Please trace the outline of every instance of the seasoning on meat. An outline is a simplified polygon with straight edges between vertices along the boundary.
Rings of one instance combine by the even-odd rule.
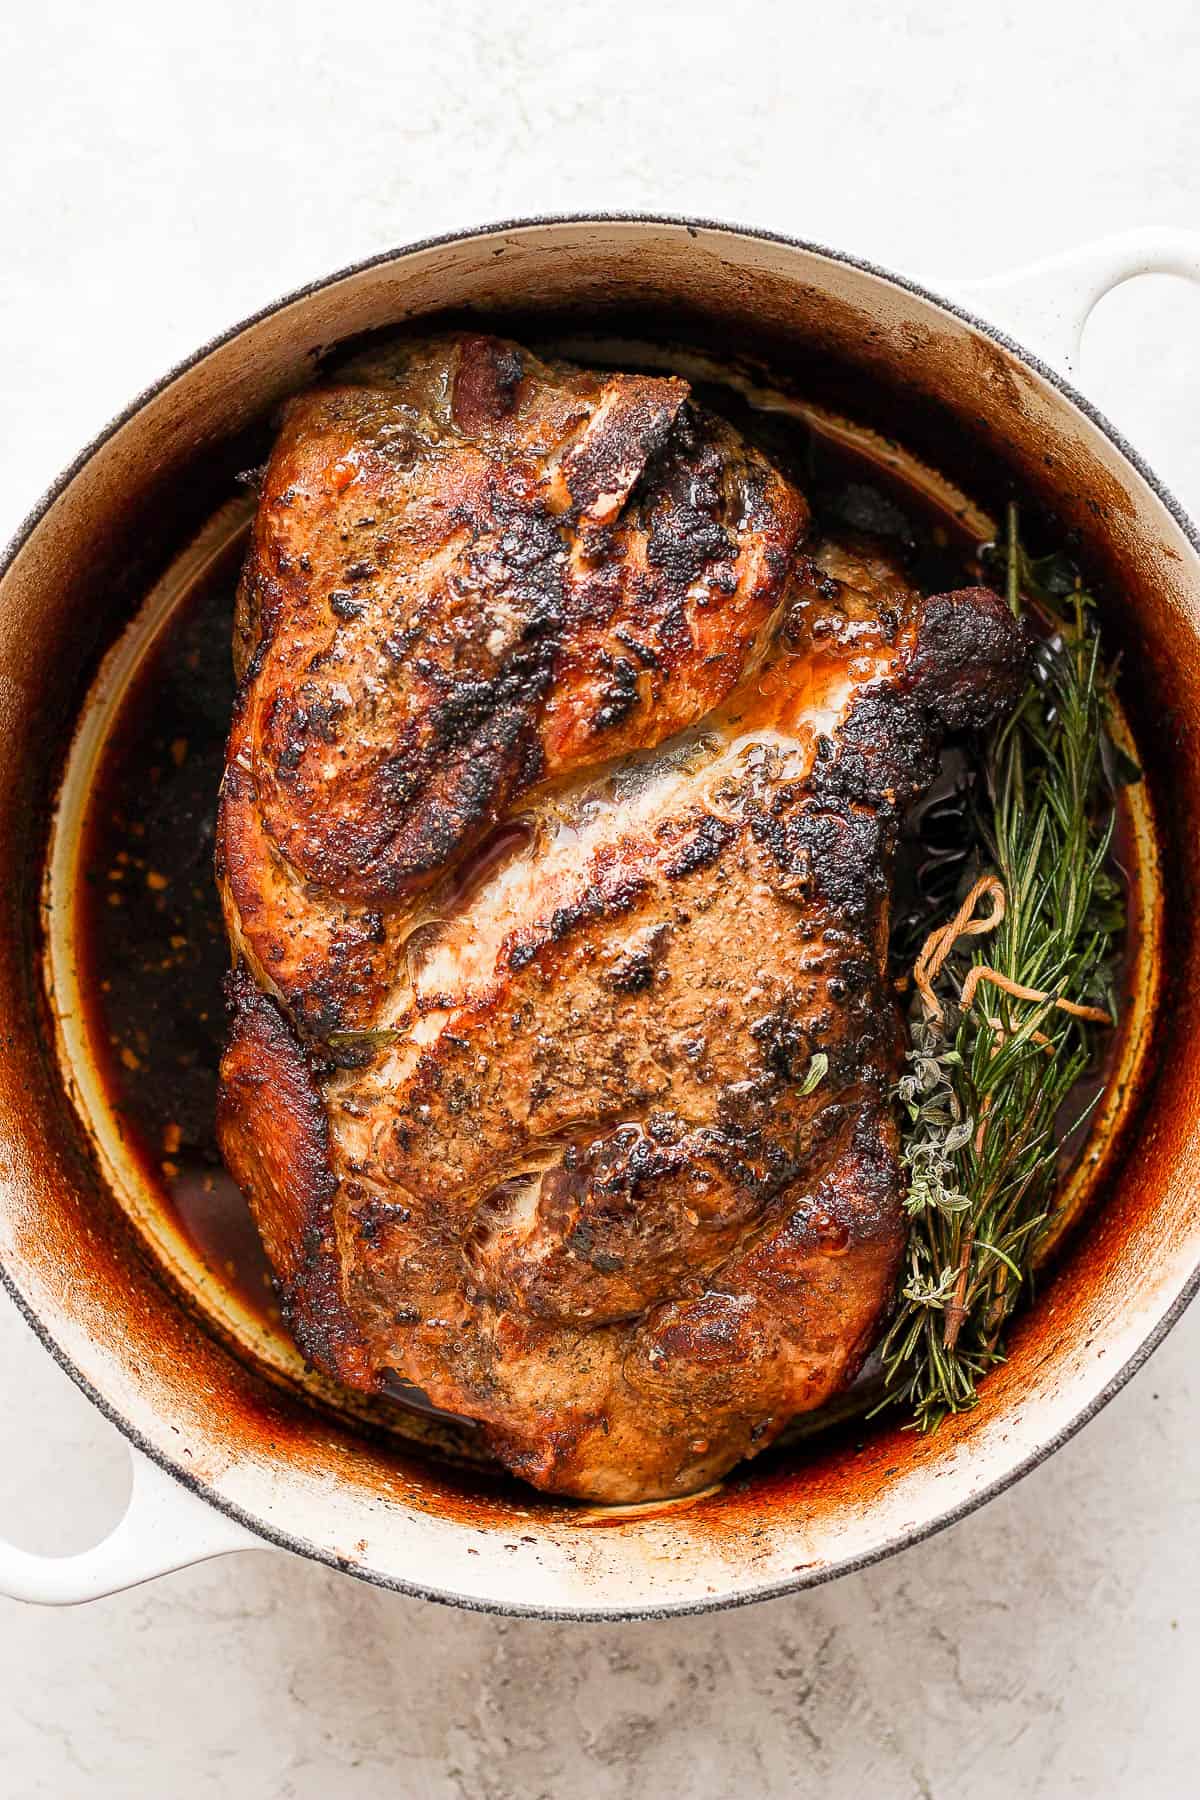
[[[902,1036],[886,978],[890,864],[901,812],[932,776],[943,731],[989,723],[1014,701],[1027,667],[1023,631],[996,595],[978,588],[922,600],[887,557],[829,541],[809,542],[805,498],[727,424],[699,408],[684,381],[551,366],[511,343],[461,332],[376,351],[291,404],[267,470],[239,602],[236,649],[241,681],[221,796],[217,871],[236,960],[218,1129],[227,1161],[254,1208],[295,1337],[314,1363],[367,1390],[408,1380],[439,1406],[477,1419],[498,1458],[540,1488],[611,1502],[675,1495],[710,1482],[851,1380],[878,1328],[905,1240],[891,1089]]]

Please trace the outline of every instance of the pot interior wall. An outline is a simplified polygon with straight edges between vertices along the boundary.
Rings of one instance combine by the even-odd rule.
[[[30,531],[0,583],[0,1006],[9,1025],[0,1052],[0,1261],[37,1325],[122,1426],[193,1484],[264,1532],[372,1577],[489,1603],[572,1612],[715,1603],[817,1579],[954,1516],[1068,1430],[1182,1302],[1200,1258],[1200,1202],[1192,1172],[1200,1082],[1196,905],[1200,833],[1186,828],[1200,801],[1200,580],[1196,551],[1161,499],[1094,422],[992,340],[901,285],[819,253],[719,229],[614,221],[521,227],[428,247],[347,275],[270,313],[202,356],[143,402],[83,460]],[[434,312],[532,321],[540,332],[590,325],[737,344],[817,396],[892,430],[986,503],[1013,487],[1056,515],[1106,589],[1106,631],[1124,656],[1124,692],[1165,824],[1167,988],[1159,1030],[1173,1051],[1156,1077],[1104,1208],[1063,1258],[977,1410],[928,1440],[890,1429],[764,1460],[691,1509],[590,1529],[570,1507],[411,1455],[305,1403],[237,1361],[167,1291],[96,1173],[57,1073],[35,975],[38,883],[55,770],[94,660],[159,570],[261,446],[272,406],[308,379],[338,342]]]

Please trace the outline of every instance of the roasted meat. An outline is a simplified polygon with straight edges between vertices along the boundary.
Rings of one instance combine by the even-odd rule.
[[[267,469],[239,600],[235,651],[241,680],[220,804],[218,870],[235,963],[218,1125],[225,1156],[254,1209],[295,1337],[313,1363],[368,1391],[410,1384],[440,1407],[476,1420],[498,1459],[540,1488],[614,1503],[680,1494],[712,1481],[849,1381],[861,1363],[892,1291],[904,1234],[891,1088],[901,1037],[886,967],[890,863],[902,810],[931,777],[944,731],[987,724],[1014,700],[1027,660],[1020,630],[998,597],[981,588],[922,598],[879,552],[813,539],[804,497],[728,424],[698,407],[682,380],[552,366],[497,338],[457,333],[375,352],[291,403]]]

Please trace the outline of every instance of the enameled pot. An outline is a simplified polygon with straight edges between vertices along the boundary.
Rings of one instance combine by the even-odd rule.
[[[131,1442],[136,1473],[128,1513],[107,1541],[81,1556],[47,1560],[0,1545],[0,1590],[34,1601],[80,1601],[236,1548],[279,1546],[402,1591],[498,1611],[572,1617],[638,1617],[726,1606],[813,1585],[926,1537],[1004,1488],[1068,1438],[1129,1378],[1182,1312],[1200,1279],[1200,540],[1178,503],[1070,382],[1071,363],[1090,307],[1116,282],[1150,269],[1200,277],[1200,239],[1153,231],[1115,240],[948,298],[850,257],[762,232],[676,219],[596,217],[509,223],[391,252],[278,301],[171,372],[83,451],[19,532],[0,569],[0,1180],[0,1262],[5,1282],[50,1352]],[[166,1279],[111,1191],[68,1091],[41,982],[39,897],[56,776],[88,678],[125,617],[227,487],[248,433],[342,339],[437,312],[684,338],[761,353],[806,391],[868,418],[987,501],[1014,489],[1072,533],[1105,595],[1105,637],[1123,654],[1123,694],[1158,805],[1163,863],[1163,990],[1139,1096],[1086,1229],[1069,1242],[976,1408],[929,1438],[882,1426],[754,1464],[693,1506],[593,1522],[569,1505],[453,1471],[308,1400],[231,1351]],[[1029,350],[975,316],[1000,317]]]

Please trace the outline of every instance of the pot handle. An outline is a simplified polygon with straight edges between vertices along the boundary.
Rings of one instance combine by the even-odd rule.
[[[1125,281],[1146,274],[1173,274],[1200,283],[1200,234],[1167,227],[1145,227],[1114,235],[997,276],[941,283],[941,289],[969,310],[1010,330],[1015,339],[1069,378],[1074,380],[1083,331],[1090,313],[1102,297]]]
[[[238,1550],[267,1547],[246,1528],[210,1507],[131,1445],[133,1483],[126,1511],[106,1538],[83,1552],[65,1556],[35,1555],[0,1540],[0,1593],[21,1601],[49,1605],[70,1605],[114,1594],[178,1569]]]

